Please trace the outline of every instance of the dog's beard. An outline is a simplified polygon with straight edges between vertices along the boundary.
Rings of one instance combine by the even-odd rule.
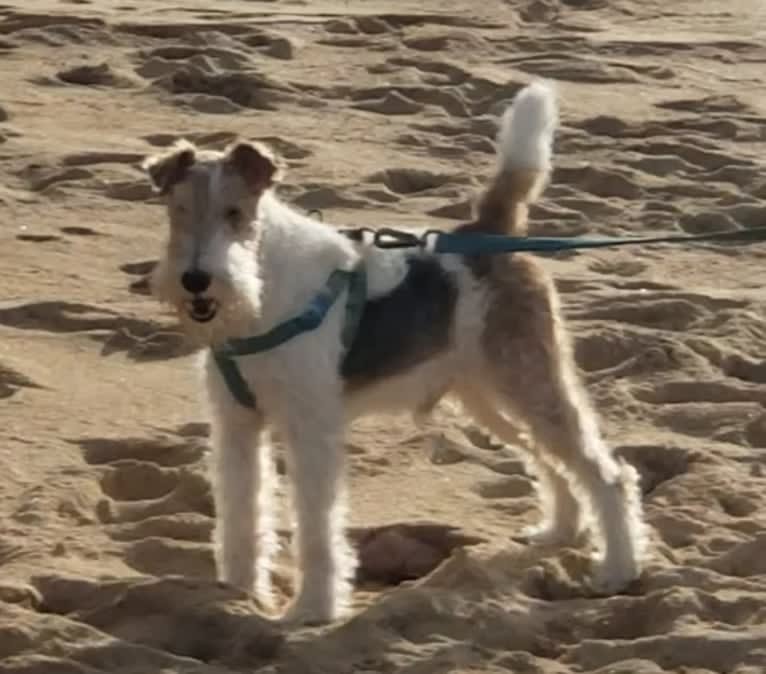
[[[190,312],[187,301],[175,304],[176,312],[184,332],[193,345],[200,348],[219,345],[230,338],[249,336],[260,313],[260,303],[257,297],[238,294],[229,294],[223,299],[216,299],[217,307],[215,314],[210,320],[201,321]]]
[[[209,290],[197,297],[190,295],[183,290],[178,279],[181,275],[172,273],[167,267],[159,266],[151,279],[150,285],[153,295],[161,302],[172,307],[187,338],[194,347],[200,348],[217,345],[232,337],[250,336],[261,312],[260,291],[260,281],[254,275],[245,282],[241,279],[235,284],[215,277]]]
[[[204,292],[194,295],[184,289],[181,282],[184,271],[194,267],[196,263],[187,256],[174,254],[170,249],[154,269],[150,281],[151,292],[158,300],[173,307],[184,333],[192,344],[199,347],[214,346],[230,338],[250,336],[256,331],[261,313],[261,295],[262,283],[258,273],[257,257],[252,246],[229,246],[215,254],[207,253],[206,259],[216,261],[211,267],[206,265],[205,270],[211,274],[211,282]]]

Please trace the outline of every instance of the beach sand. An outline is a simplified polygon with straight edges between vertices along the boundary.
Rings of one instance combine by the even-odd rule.
[[[165,235],[164,215],[139,168],[141,158],[183,136],[216,148],[238,135],[267,142],[288,161],[283,198],[340,225],[451,227],[469,217],[473,197],[492,171],[497,116],[521,86],[540,76],[557,81],[562,111],[551,184],[531,213],[531,232],[542,235],[695,233],[766,225],[766,11],[758,0],[660,2],[636,0],[283,1],[29,0],[0,6],[0,672],[32,674],[277,672],[295,674],[447,673],[755,674],[766,670],[766,245],[686,245],[590,251],[544,257],[560,291],[580,367],[610,443],[640,471],[653,552],[642,577],[622,595],[599,599],[586,592],[589,548],[531,549],[513,538],[539,515],[534,480],[517,449],[499,444],[457,411],[442,405],[424,431],[401,418],[369,418],[349,430],[351,523],[362,561],[352,616],[326,627],[287,631],[266,618],[254,598],[215,582],[211,536],[213,507],[205,466],[209,432],[190,352],[172,315],[141,290]],[[293,591],[288,522],[283,517],[277,583],[282,600]]]

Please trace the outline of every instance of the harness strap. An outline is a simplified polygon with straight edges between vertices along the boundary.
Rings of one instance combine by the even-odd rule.
[[[367,276],[363,267],[359,266],[348,278],[348,292],[346,304],[346,315],[341,337],[343,348],[347,351],[351,348],[358,331],[364,309],[367,299]]]
[[[360,322],[366,300],[367,291],[366,274],[364,268],[360,265],[352,270],[335,270],[330,276],[324,286],[301,314],[285,321],[266,333],[250,337],[229,339],[222,345],[212,349],[213,357],[232,396],[242,405],[249,408],[255,408],[256,400],[241,372],[236,361],[237,357],[252,355],[275,348],[298,335],[318,328],[343,290],[347,288],[346,315],[341,337],[343,347],[347,350],[352,344]]]
[[[256,401],[255,397],[250,390],[235,361],[232,357],[213,350],[213,356],[226,385],[232,395],[238,403],[247,408],[256,409]]]

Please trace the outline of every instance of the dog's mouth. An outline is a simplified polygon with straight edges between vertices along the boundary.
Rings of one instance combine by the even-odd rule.
[[[211,321],[216,315],[218,311],[219,305],[217,301],[213,299],[200,297],[196,297],[186,303],[187,312],[190,318],[195,321],[201,323],[205,323]]]

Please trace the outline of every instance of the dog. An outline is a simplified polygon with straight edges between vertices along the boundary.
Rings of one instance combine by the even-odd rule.
[[[542,522],[524,535],[531,544],[570,546],[591,530],[599,544],[591,583],[600,593],[617,593],[640,575],[645,539],[637,472],[608,449],[577,372],[554,285],[536,258],[527,254],[462,256],[433,253],[423,248],[383,250],[367,242],[354,241],[335,228],[300,213],[281,201],[274,191],[283,174],[279,160],[260,144],[237,140],[223,151],[203,150],[183,141],[144,162],[150,180],[166,204],[170,230],[164,253],[151,278],[152,293],[174,308],[186,332],[206,348],[201,355],[212,419],[211,469],[216,515],[214,538],[219,579],[270,600],[269,562],[275,550],[271,503],[274,477],[266,431],[274,429],[286,442],[297,530],[294,542],[299,572],[295,595],[281,617],[302,624],[330,622],[347,611],[356,559],[344,533],[346,497],[343,437],[345,424],[362,414],[409,411],[422,418],[446,395],[456,399],[475,420],[506,443],[528,449],[536,467],[543,508]],[[536,81],[522,89],[502,116],[497,141],[497,166],[489,184],[478,197],[475,219],[456,231],[521,236],[527,233],[527,212],[549,181],[553,140],[558,121],[557,95],[551,83]],[[350,272],[363,267],[367,287],[352,340],[344,344],[350,288],[344,288],[321,320],[275,347],[232,359],[250,404],[239,402],[215,354],[229,342],[267,333],[304,311],[335,271]]]

